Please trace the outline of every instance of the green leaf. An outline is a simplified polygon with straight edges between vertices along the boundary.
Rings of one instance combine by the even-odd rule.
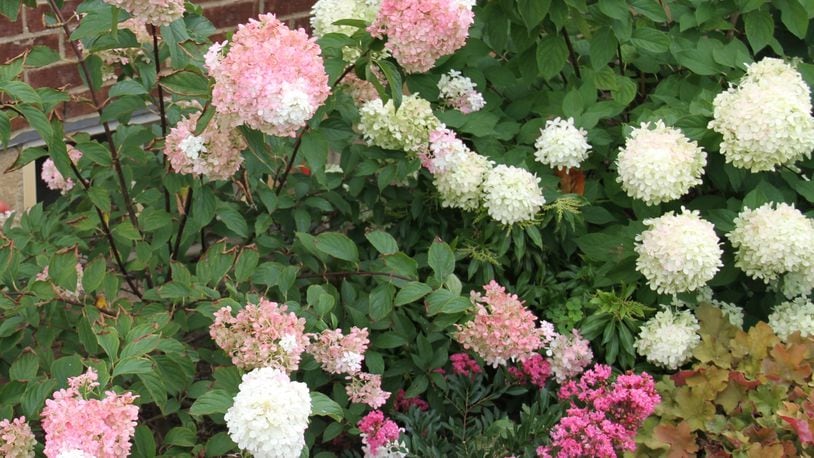
[[[68,378],[80,375],[84,370],[82,359],[77,355],[70,355],[58,359],[51,363],[50,371],[52,378],[61,382],[66,381]]]
[[[315,246],[319,251],[339,259],[351,262],[358,262],[359,258],[357,246],[352,240],[343,234],[335,232],[327,232],[321,234],[315,238]]]
[[[241,213],[233,207],[222,202],[218,207],[217,212],[217,219],[223,222],[227,228],[234,232],[238,236],[242,238],[248,238],[249,234],[249,227],[245,219]]]
[[[7,17],[11,22],[16,22],[20,8],[21,4],[21,0],[0,0],[0,14]]]
[[[406,398],[410,398],[418,396],[425,392],[429,384],[429,378],[424,374],[419,374],[413,381],[406,391],[405,396]]]
[[[557,75],[562,69],[566,63],[568,58],[568,48],[563,38],[558,35],[550,35],[543,38],[538,45],[536,55],[538,68],[540,76],[548,80]]]
[[[132,95],[145,95],[149,94],[142,84],[135,80],[131,79],[127,79],[118,82],[111,87],[109,93],[109,97],[116,97]]]
[[[387,233],[382,231],[376,231],[365,234],[365,236],[370,243],[383,255],[391,255],[398,252],[398,245],[394,237]]]
[[[525,24],[527,29],[530,31],[540,24],[548,13],[551,5],[551,0],[518,0],[517,3],[518,11]]]
[[[402,93],[402,87],[403,83],[401,75],[395,65],[388,60],[376,60],[376,63],[386,77],[390,91],[390,95],[394,103],[394,105],[397,110],[401,106],[403,94]]]
[[[116,364],[113,371],[113,377],[130,374],[141,374],[150,373],[154,371],[152,363],[148,358],[134,357],[136,358],[131,358],[123,359]]]
[[[162,78],[160,82],[161,86],[165,88],[168,92],[178,95],[189,97],[208,97],[210,92],[209,83],[209,79],[195,72],[185,70],[177,72]]]
[[[149,353],[156,349],[161,339],[159,335],[146,335],[126,344],[122,350],[120,356],[123,359],[141,356]]]
[[[143,425],[136,426],[134,441],[134,445],[133,458],[155,458],[156,454],[156,444],[151,430],[147,427]]]
[[[77,291],[77,254],[72,250],[67,252],[54,254],[49,264],[48,276],[56,285],[70,291]]]
[[[8,375],[11,380],[26,382],[33,380],[36,376],[39,368],[39,361],[37,356],[32,352],[24,352],[21,356],[17,357],[11,365],[9,369]]]
[[[311,392],[311,416],[327,416],[338,422],[343,421],[344,412],[341,406],[325,394],[318,392]]]
[[[643,27],[635,29],[630,42],[641,49],[654,53],[660,53],[665,52],[669,49],[670,43],[670,37],[665,33],[649,27]]]
[[[459,295],[445,289],[439,289],[430,294],[426,300],[428,315],[447,314],[457,313],[465,311],[471,307],[471,303],[468,298]]]
[[[302,142],[300,150],[305,158],[306,162],[311,169],[312,173],[320,173],[324,170],[329,151],[329,145],[323,133],[319,130],[311,130],[302,136]]]
[[[108,327],[100,331],[101,332],[96,335],[97,341],[102,348],[111,360],[117,360],[120,342],[118,331],[113,327]]]
[[[394,287],[389,284],[381,284],[369,294],[369,304],[370,316],[373,321],[381,321],[389,316],[393,309],[393,305]]]
[[[424,297],[432,291],[432,288],[425,284],[418,282],[410,282],[401,289],[396,296],[395,303],[396,307],[414,302]]]
[[[193,403],[189,410],[189,414],[195,416],[199,416],[217,414],[225,414],[228,409],[233,405],[233,396],[224,390],[220,389],[214,389],[206,392]]]
[[[453,252],[449,246],[444,242],[439,241],[435,241],[431,246],[428,253],[428,265],[433,269],[435,276],[438,281],[442,281],[448,277],[454,271],[455,265],[455,257]]]
[[[809,17],[808,13],[798,0],[775,0],[775,4],[781,10],[781,20],[788,30],[801,39],[805,40],[809,24]]]
[[[755,10],[748,13],[743,16],[746,34],[749,43],[754,53],[757,53],[770,43],[774,38],[774,22],[770,14],[764,11]]]
[[[591,63],[592,67],[597,70],[603,67],[614,58],[617,52],[617,40],[611,28],[609,27],[603,27],[598,29],[590,39],[590,46],[589,50]]]

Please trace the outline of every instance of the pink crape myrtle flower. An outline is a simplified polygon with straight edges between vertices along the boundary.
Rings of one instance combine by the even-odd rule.
[[[351,402],[369,405],[372,408],[376,409],[384,405],[387,400],[390,396],[390,392],[384,391],[381,387],[381,375],[365,373],[359,373],[352,376],[348,376],[349,383],[345,388]]]
[[[58,169],[52,159],[48,158],[43,164],[41,174],[41,178],[49,189],[59,191],[64,195],[73,188],[76,183],[70,178],[64,177]],[[66,145],[69,158],[76,165],[82,157],[83,153],[71,145]]]
[[[469,28],[474,23],[473,0],[382,0],[377,17],[368,29],[373,36],[379,38],[387,36],[386,47],[407,73],[422,73],[431,69],[438,58],[451,54],[464,45],[468,36]]]
[[[407,412],[413,407],[415,407],[422,411],[426,411],[429,410],[429,404],[424,400],[419,397],[406,398],[406,392],[401,388],[396,394],[394,405],[395,410],[401,412]]]
[[[108,4],[119,7],[145,23],[157,26],[167,25],[182,17],[185,10],[184,0],[103,0]]]
[[[652,414],[661,399],[656,390],[652,377],[648,373],[637,374],[629,373],[618,376],[614,382],[610,382],[612,372],[610,367],[605,365],[597,365],[584,372],[579,381],[570,380],[562,386],[559,393],[560,399],[570,399],[571,404],[566,414],[551,431],[551,447],[542,447],[537,450],[538,456],[542,457],[555,455],[561,457],[617,457],[623,451],[636,451],[635,436],[647,417]]]
[[[259,305],[249,304],[233,318],[230,307],[223,307],[215,313],[215,320],[210,329],[210,335],[218,346],[231,356],[234,365],[245,370],[267,367],[277,368],[289,374],[297,369],[303,352],[308,344],[308,339],[304,332],[305,320],[288,311],[287,307],[261,298]]]
[[[91,398],[98,385],[98,375],[93,369],[89,369],[85,374],[68,379],[69,387],[55,392],[52,399],[46,400],[45,407],[42,412],[42,426],[45,433],[45,455],[49,458],[55,458],[63,452],[72,451],[80,451],[98,458],[125,458],[129,455],[138,417],[138,407],[134,404],[136,396],[129,392],[121,394],[108,390],[102,399]]]
[[[176,173],[207,177],[213,180],[227,180],[238,171],[243,161],[242,150],[247,146],[242,136],[236,129],[230,128],[220,116],[214,116],[200,135],[195,135],[196,125],[201,115],[201,111],[181,120],[170,132],[167,137],[164,152],[169,161],[172,168]]]
[[[471,298],[477,309],[474,319],[462,326],[457,324],[458,331],[454,338],[467,349],[473,351],[494,367],[505,365],[509,361],[524,361],[551,340],[555,334],[553,327],[549,322],[542,322],[540,328],[536,325],[537,317],[525,307],[516,295],[506,293],[505,288],[493,281],[484,287],[485,296],[472,291]]]
[[[35,437],[30,427],[26,421],[25,416],[11,420],[5,419],[0,422],[0,456],[7,458],[33,458],[36,441]]]
[[[219,43],[214,45],[216,52],[207,53],[207,67],[215,82],[212,94],[212,103],[220,114],[232,120],[233,125],[246,125],[270,135],[294,137],[329,96],[330,90],[319,47],[314,38],[310,38],[303,29],[291,30],[272,14],[262,14],[258,19],[239,26],[224,57],[224,44]]]
[[[539,388],[545,387],[546,383],[552,374],[552,364],[541,355],[536,353],[522,362],[522,372],[528,379],[531,383]]]
[[[352,375],[358,373],[361,369],[361,365],[364,359],[364,355],[369,345],[368,330],[353,327],[347,335],[343,335],[342,331],[338,329],[332,330],[326,330],[314,336],[313,342],[308,346],[307,350],[322,367],[325,371],[335,374],[340,374],[344,373]]]
[[[466,353],[456,353],[449,356],[449,358],[452,365],[453,373],[457,375],[472,377],[476,374],[481,373],[482,369],[475,359],[470,356]]]
[[[395,422],[388,418],[379,410],[374,410],[361,419],[356,425],[359,430],[363,441],[365,456],[376,456],[380,448],[387,446],[389,444],[397,442],[402,431]]]

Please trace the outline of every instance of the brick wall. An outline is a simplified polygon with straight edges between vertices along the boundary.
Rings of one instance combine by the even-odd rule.
[[[63,119],[72,120],[94,116],[92,106],[81,101],[88,98],[88,94],[82,86],[75,57],[60,28],[45,27],[44,14],[50,9],[46,1],[39,0],[36,8],[21,8],[17,22],[12,22],[0,15],[0,62],[4,62],[23,53],[35,45],[47,46],[58,52],[63,60],[43,68],[24,72],[24,80],[35,87],[65,87],[75,100],[65,104],[58,110]],[[315,0],[192,0],[204,7],[205,14],[213,23],[221,35],[261,13],[272,12],[292,26],[307,27],[309,11]],[[32,201],[24,202],[22,189],[24,180],[22,171],[6,174],[1,173],[16,159],[17,151],[12,150],[0,151],[0,200],[7,202],[17,209],[21,209]],[[63,11],[64,17],[70,17],[81,0],[65,0]],[[14,130],[25,130],[25,125],[19,117],[13,126]]]

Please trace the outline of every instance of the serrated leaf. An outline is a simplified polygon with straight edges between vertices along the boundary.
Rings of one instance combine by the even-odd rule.
[[[206,392],[193,403],[189,410],[190,415],[197,416],[217,414],[225,414],[228,409],[233,405],[233,396],[222,389],[214,389]]]
[[[316,249],[324,253],[339,259],[351,262],[358,262],[359,259],[358,250],[355,243],[349,238],[343,234],[335,232],[325,232],[316,237],[314,242]]]
[[[324,394],[319,392],[311,392],[311,416],[327,416],[338,422],[342,421],[344,415],[344,411],[340,405]]]
[[[387,233],[382,231],[375,231],[365,234],[365,236],[370,243],[383,255],[391,255],[398,252],[398,245],[394,237]]]

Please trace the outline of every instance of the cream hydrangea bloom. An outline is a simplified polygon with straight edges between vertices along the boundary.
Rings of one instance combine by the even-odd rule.
[[[563,119],[558,117],[552,120],[548,120],[544,129],[541,129],[541,133],[535,143],[535,159],[539,162],[558,169],[576,168],[588,157],[591,147],[587,141],[587,132],[575,126],[573,118]]]
[[[290,381],[287,375],[278,369],[268,368],[259,368],[244,375],[232,407],[230,407],[224,417],[227,425],[230,438],[243,450],[250,452],[256,458],[283,458],[298,457],[305,445],[304,435],[311,410],[311,401],[308,387],[303,383]]]
[[[542,208],[545,203],[545,199],[539,186],[540,179],[526,170],[516,167],[504,165],[497,165],[487,175],[483,185],[484,193],[484,205],[490,217],[506,225],[531,221]]]
[[[814,268],[814,222],[792,206],[784,203],[776,204],[768,203],[756,209],[745,209],[734,220],[735,227],[727,236],[736,250],[735,265],[752,278],[761,279],[768,283],[779,279],[781,275],[789,273],[805,274]]]
[[[617,180],[628,195],[652,205],[677,199],[686,194],[692,187],[702,183],[701,176],[707,160],[706,152],[694,141],[689,140],[679,129],[666,126],[660,119],[654,124],[642,123],[640,127],[632,131],[620,153],[617,160],[618,174]]]
[[[422,156],[423,165],[433,174],[434,183],[442,199],[442,206],[467,210],[474,210],[479,208],[483,195],[483,183],[488,173],[494,165],[492,161],[468,148],[452,131],[443,128],[432,131],[430,135],[430,154]]]
[[[639,354],[643,356],[652,363],[670,370],[674,370],[685,363],[690,359],[692,352],[701,340],[697,332],[700,328],[697,318],[688,310],[675,312],[665,307],[643,325],[634,346]]]
[[[403,98],[401,105],[397,111],[392,100],[385,103],[379,98],[365,103],[360,110],[360,121],[359,128],[368,144],[391,150],[403,150],[410,153],[419,153],[427,148],[430,133],[441,125],[440,121],[434,116],[430,103],[416,94],[412,94]]]
[[[793,163],[801,159],[810,157],[814,144],[814,119],[811,115],[810,89],[796,70],[779,59],[767,58],[748,66],[746,75],[737,86],[731,87],[717,96],[714,101],[714,118],[708,125],[724,137],[719,149],[729,164],[756,172],[773,170],[779,166]]]
[[[635,250],[638,255],[636,269],[645,276],[651,288],[661,294],[674,294],[695,290],[703,286],[713,278],[722,265],[720,242],[712,224],[701,218],[698,211],[690,211],[683,208],[680,214],[668,213],[658,218],[645,219],[644,224],[650,228],[637,235]]]
[[[795,332],[800,332],[802,337],[806,337],[814,335],[814,304],[807,298],[800,297],[791,301],[784,302],[775,306],[768,319],[768,323],[772,328],[780,339],[785,341]]]
[[[315,36],[320,37],[329,33],[338,33],[350,36],[359,29],[356,27],[345,25],[335,25],[334,22],[345,19],[350,19],[361,20],[369,24],[374,20],[378,11],[380,0],[318,0],[313,7],[310,22]]]

